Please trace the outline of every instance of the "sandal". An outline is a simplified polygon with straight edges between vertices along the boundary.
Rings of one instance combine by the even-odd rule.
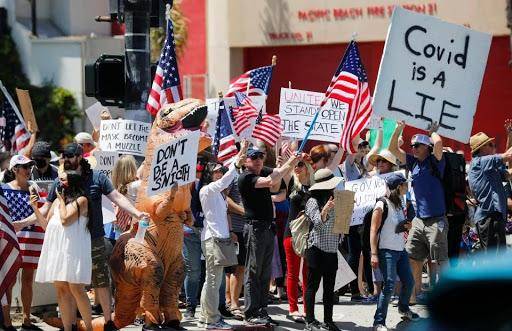
[[[287,315],[287,319],[288,319],[296,323],[304,324],[305,322],[305,318],[301,314],[297,312],[299,314],[294,314],[295,312]]]
[[[230,309],[231,313],[233,314],[233,318],[236,320],[243,321],[245,316],[242,311],[238,308],[232,308],[234,309]]]

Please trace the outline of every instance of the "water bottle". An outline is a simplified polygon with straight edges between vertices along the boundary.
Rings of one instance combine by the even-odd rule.
[[[138,229],[136,234],[135,237],[135,241],[142,243],[144,242],[144,239],[146,231],[149,225],[149,219],[145,218],[141,219],[138,224]]]

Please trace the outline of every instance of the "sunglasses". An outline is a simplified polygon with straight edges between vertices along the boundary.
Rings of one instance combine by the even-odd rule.
[[[62,158],[68,159],[73,158],[77,155],[70,153],[65,153],[61,155],[64,157]]]
[[[422,144],[418,143],[414,144],[410,146],[415,149],[419,148]]]
[[[264,157],[264,155],[262,154],[258,154],[250,156],[250,159],[253,160],[261,159],[261,161]]]
[[[301,161],[302,162],[300,162],[295,166],[298,167],[304,167],[305,165],[305,163]]]
[[[380,159],[377,159],[376,163],[379,164],[380,163],[384,163],[388,162],[388,161],[382,158],[378,158]]]

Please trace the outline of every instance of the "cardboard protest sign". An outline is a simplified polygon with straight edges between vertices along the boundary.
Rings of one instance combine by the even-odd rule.
[[[354,207],[354,200],[355,192],[348,190],[335,190],[334,192],[335,210],[335,220],[333,229],[333,233],[344,234],[348,234],[352,218]]]
[[[384,180],[378,176],[372,176],[374,177],[365,178],[353,181],[349,181],[345,183],[345,188],[355,193],[354,199],[355,203],[350,226],[362,224],[365,214],[373,208],[378,198],[384,196],[386,192],[386,185]]]
[[[287,137],[301,139],[305,137],[307,132],[316,113],[321,111],[309,139],[321,141],[339,143],[348,108],[348,104],[332,98],[320,110],[320,105],[324,97],[324,93],[315,92],[285,88],[281,88],[279,114],[281,118],[283,129],[282,136]]]
[[[32,104],[30,96],[28,90],[25,90],[16,88],[16,92],[25,123],[30,121],[32,124],[33,128],[36,132],[39,131]]]
[[[120,157],[118,152],[100,151],[95,151],[93,154],[96,160],[96,166],[94,169],[103,173],[110,179],[112,178],[112,171],[115,164],[119,159]]]
[[[143,156],[146,149],[147,139],[152,124],[139,121],[129,120],[102,120],[100,127],[100,140],[99,138],[100,149],[104,151],[112,151],[125,154],[130,154]]]
[[[93,126],[95,130],[100,130],[101,116],[102,111],[107,108],[103,106],[102,106],[100,102],[96,102],[85,110],[85,112],[88,118]]]
[[[199,131],[195,131],[191,133],[178,138],[168,143],[160,145],[156,148],[154,153],[149,177],[147,195],[151,196],[171,190],[175,184],[181,186],[194,181],[196,177],[197,154],[199,142]]]
[[[207,131],[210,136],[215,137],[216,123],[218,115],[218,108],[219,98],[212,98],[210,99],[206,99],[206,104],[208,108],[208,113],[206,121],[208,126]],[[265,102],[265,96],[251,96],[251,100],[256,108],[259,110],[262,108]],[[230,107],[236,107],[236,102],[234,97],[223,98],[228,111]],[[249,138],[255,123],[253,123],[252,127],[244,131],[240,138]]]
[[[408,125],[425,130],[429,124],[434,121],[440,123],[439,134],[467,144],[469,140],[491,41],[491,35],[472,30],[465,27],[445,22],[435,17],[419,14],[397,7],[394,11],[381,62],[373,102],[373,110],[383,117],[405,121]]]

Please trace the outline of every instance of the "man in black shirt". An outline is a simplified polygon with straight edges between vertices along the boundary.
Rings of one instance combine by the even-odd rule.
[[[263,167],[264,153],[253,147],[248,150],[246,162],[246,170],[239,178],[238,184],[245,211],[246,224],[244,230],[244,234],[247,250],[247,258],[245,264],[244,286],[245,318],[249,324],[275,324],[266,311],[268,300],[268,293],[270,282],[275,233],[273,224],[274,212],[271,196],[271,188],[278,189],[284,176],[292,170],[295,165],[300,161],[301,157],[293,156],[280,168],[271,169]]]

